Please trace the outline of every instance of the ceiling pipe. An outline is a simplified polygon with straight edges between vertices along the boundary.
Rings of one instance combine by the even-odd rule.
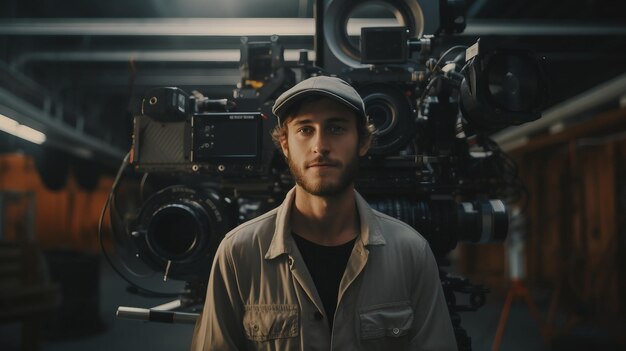
[[[164,18],[100,19],[79,19],[73,18],[57,19],[24,18],[26,19],[5,19],[0,24],[0,35],[9,36],[186,36],[218,36],[228,37],[277,35],[282,36],[313,36],[315,29],[313,18]],[[487,35],[496,36],[520,35],[525,36],[615,36],[626,35],[626,25],[619,23],[591,23],[583,24],[572,21],[536,21],[527,19],[521,20],[480,20],[468,18],[465,31],[460,35],[473,36]],[[349,35],[359,35],[361,26],[392,26],[397,24],[396,19],[351,19],[347,28]]]
[[[185,19],[171,18],[127,19],[34,19],[5,20],[0,24],[0,35],[27,36],[177,36],[239,37],[244,36],[314,36],[314,18],[189,18]],[[348,25],[348,30],[351,35],[359,35],[361,26],[391,26],[397,23],[395,19],[355,19]]]
[[[140,51],[72,51],[50,52],[29,52],[21,54],[12,61],[11,67],[18,70],[31,62],[127,62],[131,61],[136,62],[217,62],[238,63],[240,59],[240,49],[215,49],[213,50],[184,50]],[[302,50],[290,49],[284,50],[284,57],[287,62],[297,62],[300,56]],[[312,50],[306,50],[310,60],[315,60],[315,52]]]

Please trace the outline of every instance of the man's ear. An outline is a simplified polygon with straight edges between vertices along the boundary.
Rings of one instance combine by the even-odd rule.
[[[362,157],[366,155],[369,150],[370,147],[372,142],[372,137],[371,135],[359,141],[359,156]]]
[[[287,158],[289,157],[288,152],[289,151],[288,146],[287,137],[286,135],[282,135],[280,139],[280,144],[283,155]]]

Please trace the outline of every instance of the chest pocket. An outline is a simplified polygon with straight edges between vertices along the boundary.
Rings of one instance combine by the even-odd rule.
[[[295,337],[299,335],[299,314],[298,305],[272,304],[264,305],[245,305],[243,320],[244,333],[249,340],[258,341],[266,341],[275,339]]]
[[[407,335],[413,323],[414,318],[413,311],[408,301],[400,302],[384,304],[368,307],[359,312],[360,322],[361,340],[370,340],[384,337],[395,338],[401,338]]]

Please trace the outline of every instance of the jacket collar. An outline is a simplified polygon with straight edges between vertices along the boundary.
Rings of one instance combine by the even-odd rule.
[[[284,201],[277,209],[276,216],[275,231],[270,245],[265,255],[265,259],[273,259],[281,255],[290,253],[293,247],[295,247],[295,243],[291,234],[290,217],[295,198],[295,186],[287,194]],[[364,198],[355,190],[355,199],[361,226],[360,240],[364,246],[375,245],[384,245],[386,242],[382,234],[382,230],[375,214]]]

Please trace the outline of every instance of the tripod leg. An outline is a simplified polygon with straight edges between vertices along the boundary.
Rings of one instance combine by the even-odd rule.
[[[549,341],[548,340],[548,335],[547,330],[543,323],[538,309],[528,290],[524,288],[523,296],[536,322],[543,337],[545,342]]]
[[[512,302],[515,294],[515,290],[513,286],[511,286],[507,294],[507,297],[505,302],[503,308],[499,321],[498,326],[492,347],[492,351],[499,351],[500,347],[508,318],[509,313]]]

